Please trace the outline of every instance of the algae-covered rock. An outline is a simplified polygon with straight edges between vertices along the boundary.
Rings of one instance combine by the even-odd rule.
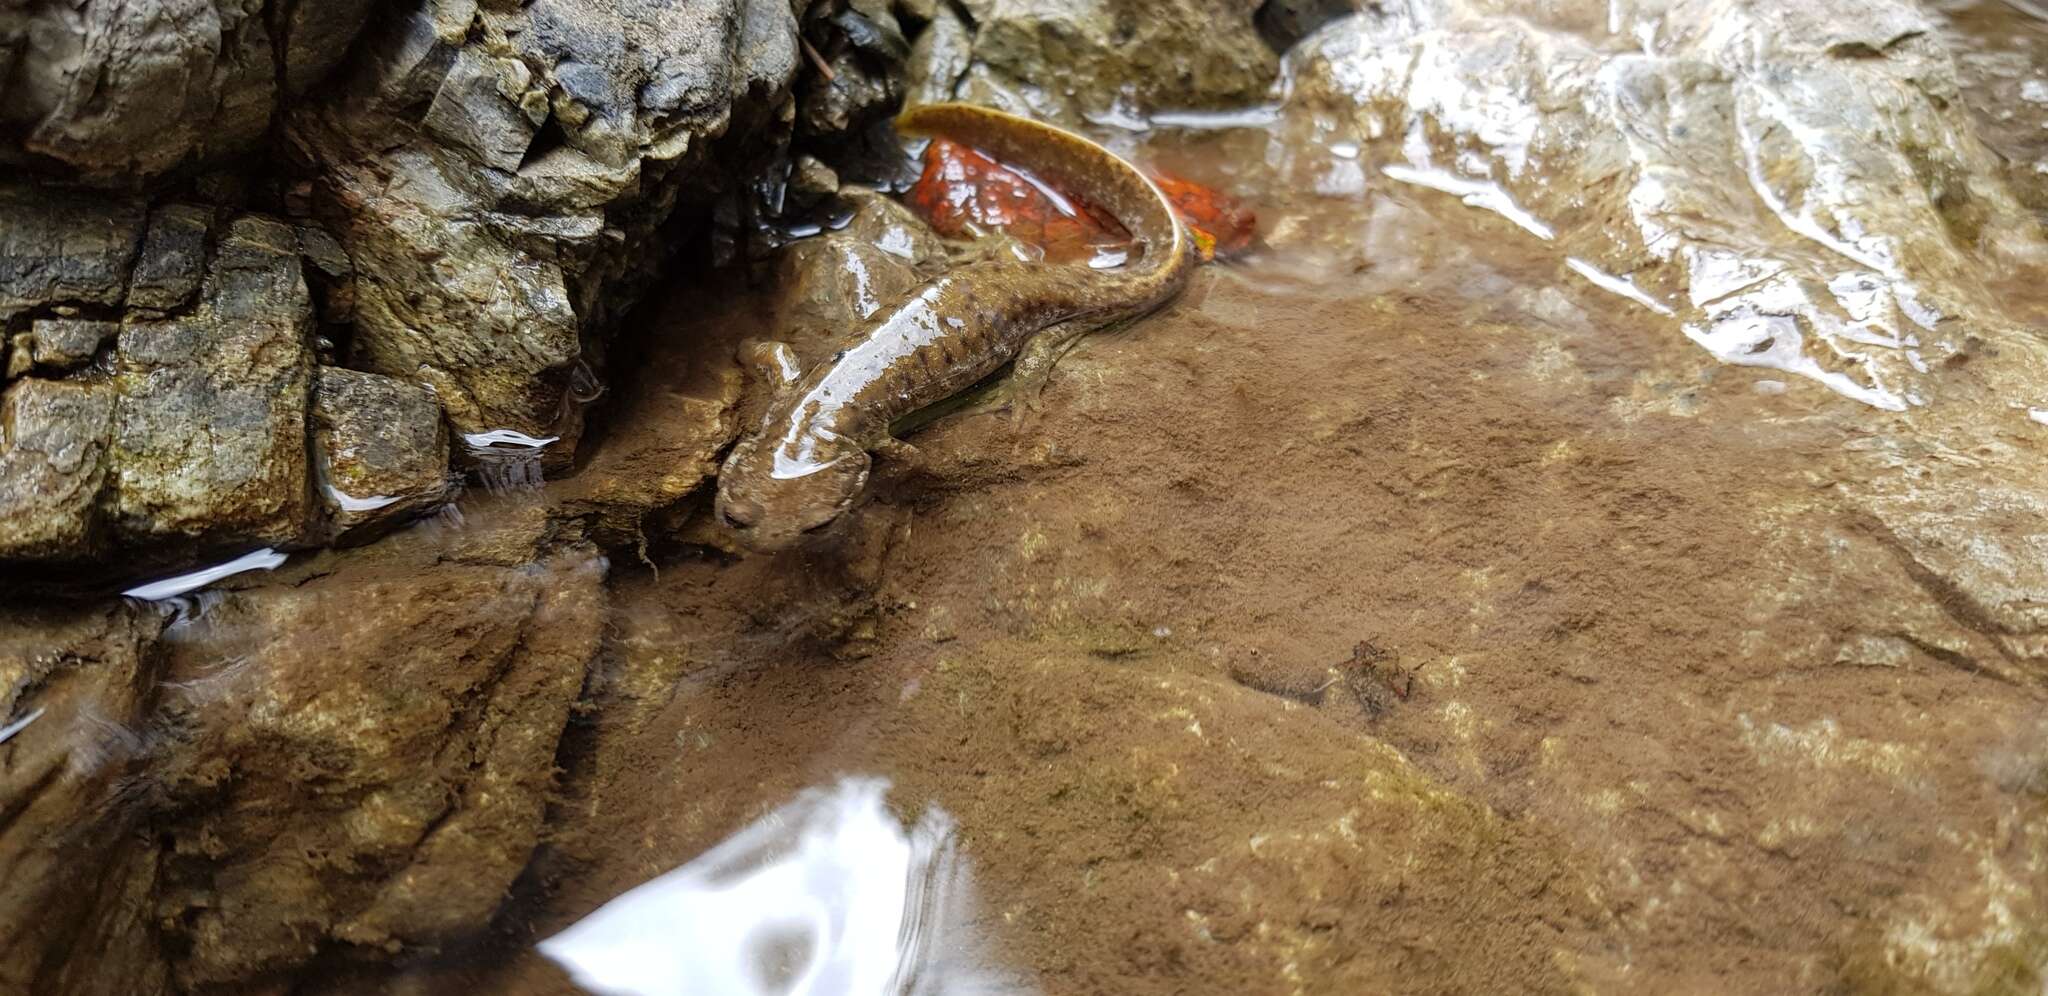
[[[295,232],[278,222],[247,215],[228,225],[213,263],[203,304],[190,316],[127,324],[120,334],[115,382],[120,394],[112,442],[113,482],[107,509],[117,529],[130,541],[186,540],[203,543],[230,540],[280,545],[300,538],[309,524],[305,419],[312,372],[310,299],[302,276]]]
[[[26,379],[9,386],[0,399],[0,559],[28,559],[69,556],[92,545],[97,524],[97,504],[108,473],[107,441],[117,397],[110,385]]]

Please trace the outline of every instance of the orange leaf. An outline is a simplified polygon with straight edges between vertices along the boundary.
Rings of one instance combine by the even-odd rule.
[[[1155,172],[1152,178],[1197,236],[1198,245],[1206,235],[1210,246],[1204,248],[1205,257],[1229,256],[1242,251],[1250,245],[1256,229],[1256,215],[1240,201],[1212,188],[1162,172]]]
[[[1082,259],[1127,243],[1130,236],[1112,217],[1078,197],[1057,190],[1025,172],[1004,165],[972,148],[938,137],[925,148],[923,172],[907,194],[908,203],[942,235],[959,236],[977,229],[995,229],[1044,249],[1049,259],[1064,261]],[[1161,173],[1154,178],[1190,228],[1204,260],[1244,250],[1251,243],[1256,216],[1240,202],[1209,187]]]

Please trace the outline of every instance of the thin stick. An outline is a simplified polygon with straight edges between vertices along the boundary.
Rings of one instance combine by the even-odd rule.
[[[803,51],[813,63],[824,78],[829,82],[836,82],[836,75],[820,54],[811,44],[808,40],[799,35],[798,40]]]

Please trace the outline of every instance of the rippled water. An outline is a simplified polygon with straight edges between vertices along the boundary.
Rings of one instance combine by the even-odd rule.
[[[959,937],[945,937],[950,903],[960,900],[965,874],[954,863],[951,820],[933,807],[907,832],[882,805],[887,783],[877,780],[848,780],[829,790],[809,790],[678,869],[635,888],[539,945],[539,951],[563,966],[577,983],[595,992],[625,996],[665,996],[713,992],[742,996],[966,992],[979,987],[949,974],[947,951],[962,944]]]

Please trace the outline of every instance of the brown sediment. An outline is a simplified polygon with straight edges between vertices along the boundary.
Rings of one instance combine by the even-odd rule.
[[[2030,771],[2048,769],[2041,680],[1994,680],[1952,664],[1974,645],[1846,497],[1871,475],[1851,444],[1868,433],[1870,411],[1814,387],[1759,394],[1754,373],[1729,369],[1541,264],[1499,254],[1445,253],[1423,270],[1307,280],[1282,256],[1201,274],[1190,295],[1128,333],[1093,339],[1062,364],[1036,417],[945,419],[912,437],[928,466],[868,509],[846,549],[734,561],[674,547],[615,579],[611,638],[594,672],[592,724],[575,739],[553,841],[504,927],[516,938],[543,936],[643,880],[688,860],[803,788],[855,773],[887,775],[906,815],[936,804],[955,816],[976,889],[968,931],[991,969],[1047,993],[1658,991],[1773,993],[1926,985],[1981,942],[1991,990],[2030,971],[2028,939],[2000,940],[1993,909],[2041,911],[2024,869],[2038,866],[2048,808]],[[419,969],[421,980],[459,971],[508,992],[566,992],[557,971],[525,952],[492,969]],[[1383,205],[1410,226],[1425,257],[1448,242],[1414,213]],[[1895,938],[1917,931],[1928,945],[1902,961]]]

